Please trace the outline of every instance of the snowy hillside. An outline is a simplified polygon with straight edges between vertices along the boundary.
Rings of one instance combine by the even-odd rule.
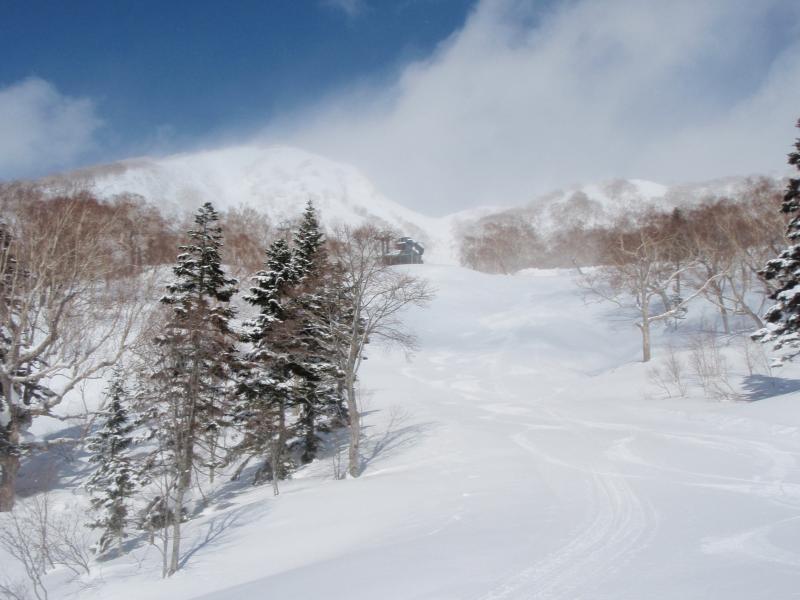
[[[49,178],[43,182],[53,190],[77,186],[84,187],[105,198],[124,193],[141,195],[168,213],[190,211],[208,200],[220,209],[249,205],[267,214],[274,223],[296,218],[309,199],[314,202],[326,226],[331,227],[341,223],[358,224],[369,221],[392,227],[425,243],[431,256],[438,262],[453,262],[450,246],[450,220],[431,218],[406,208],[386,198],[354,167],[291,147],[246,145],[158,158],[139,158],[91,168]]]
[[[360,600],[511,600],[596,598],[640,600],[789,598],[795,595],[800,558],[800,397],[794,371],[746,373],[736,348],[729,348],[733,384],[747,402],[710,402],[693,388],[686,399],[666,399],[647,374],[652,367],[639,363],[639,335],[632,325],[611,318],[609,305],[585,304],[568,271],[532,271],[513,276],[491,276],[453,267],[415,267],[440,290],[432,306],[408,316],[422,343],[413,361],[398,367],[398,357],[372,348],[364,372],[367,468],[359,480],[334,481],[330,458],[311,463],[274,498],[269,487],[220,487],[204,514],[188,523],[186,567],[168,581],[159,580],[160,555],[143,542],[125,559],[102,564],[78,596],[83,599],[303,600],[313,598]],[[656,344],[656,366],[666,343],[685,344],[684,334],[662,332]]]
[[[433,217],[416,212],[385,196],[355,167],[295,148],[281,146],[245,145],[157,158],[137,158],[50,177],[40,181],[52,192],[84,187],[104,199],[119,194],[138,194],[168,214],[191,211],[208,200],[221,209],[249,205],[265,213],[275,224],[295,218],[309,199],[315,203],[326,226],[330,228],[342,223],[359,224],[367,221],[391,227],[422,242],[426,247],[426,262],[438,264],[458,264],[460,239],[476,222],[510,216],[514,219],[523,218],[543,234],[577,223],[585,225],[605,224],[622,215],[635,213],[647,208],[668,212],[676,207],[693,205],[710,196],[737,194],[748,181],[743,178],[731,178],[700,183],[669,186],[638,179],[621,179],[573,186],[537,197],[519,207],[479,206],[442,217]]]
[[[737,198],[745,192],[752,180],[742,177],[732,177],[709,181],[668,186],[660,183],[638,179],[619,179],[572,186],[537,197],[522,206],[480,216],[490,219],[508,215],[528,220],[539,232],[547,234],[565,227],[580,224],[586,226],[606,225],[618,218],[637,214],[645,210],[668,212],[676,208],[690,208],[709,198],[720,197]]]

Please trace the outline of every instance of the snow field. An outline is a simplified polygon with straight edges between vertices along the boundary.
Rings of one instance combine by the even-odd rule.
[[[211,491],[210,507],[186,525],[185,568],[168,581],[159,580],[160,555],[142,543],[126,557],[98,565],[93,576],[75,596],[75,585],[56,589],[52,597],[80,597],[87,600],[320,598],[409,600],[648,599],[740,599],[793,597],[800,572],[800,398],[796,392],[752,402],[717,402],[702,398],[696,384],[687,398],[664,398],[648,377],[649,366],[639,363],[639,332],[604,304],[586,304],[568,271],[530,271],[514,276],[491,276],[449,266],[424,265],[407,268],[430,279],[439,292],[429,309],[410,311],[406,320],[419,335],[420,349],[409,362],[396,353],[370,346],[362,375],[366,470],[359,480],[335,481],[330,457],[307,466],[273,498],[270,487],[226,484]],[[775,372],[775,390],[798,389],[787,382],[798,369]],[[655,363],[662,359],[668,335],[662,332],[655,338]],[[737,386],[744,370],[733,364]]]

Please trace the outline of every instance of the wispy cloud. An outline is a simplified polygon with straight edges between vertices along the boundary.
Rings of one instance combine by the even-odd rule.
[[[49,170],[69,165],[82,156],[94,146],[94,136],[101,123],[92,101],[85,98],[74,98],[61,94],[53,85],[39,78],[30,78],[0,89],[0,177],[15,177],[44,173]]]
[[[427,59],[407,66],[390,85],[348,90],[319,104],[315,109],[273,125],[267,135],[358,164],[391,197],[410,206],[438,212],[475,204],[524,201],[539,192],[570,183],[616,177],[641,177],[669,182],[781,169],[795,132],[792,127],[800,111],[800,5],[794,0],[739,1],[583,0],[561,3],[543,11],[540,2],[517,0],[485,0],[479,3],[464,27]]]
[[[366,8],[366,0],[321,0],[322,5],[328,8],[343,12],[348,18],[353,19],[361,15]]]

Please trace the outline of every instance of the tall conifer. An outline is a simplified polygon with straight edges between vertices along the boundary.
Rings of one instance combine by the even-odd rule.
[[[153,396],[153,413],[165,458],[161,466],[169,472],[172,506],[167,510],[172,517],[172,548],[165,574],[171,575],[178,569],[180,548],[180,525],[185,509],[186,494],[190,487],[194,469],[201,466],[209,467],[212,478],[219,459],[217,455],[219,436],[229,410],[230,383],[236,364],[236,339],[229,323],[235,313],[229,302],[236,290],[237,281],[225,274],[221,266],[220,251],[223,241],[222,231],[218,224],[219,216],[210,203],[206,203],[195,213],[195,227],[188,232],[189,244],[180,247],[181,253],[173,270],[175,278],[167,287],[167,293],[160,301],[172,309],[163,332],[156,340],[159,364],[147,389]]]
[[[241,445],[242,451],[251,455],[268,453],[256,475],[256,481],[271,478],[276,495],[278,491],[277,480],[285,476],[288,470],[285,445],[288,434],[289,409],[295,404],[295,387],[302,374],[298,372],[294,354],[296,348],[295,321],[290,305],[290,296],[299,279],[292,253],[286,241],[279,238],[267,248],[265,267],[251,278],[253,283],[244,299],[259,310],[258,315],[244,323],[242,340],[251,346],[245,354],[238,387],[241,401],[237,414],[238,421],[242,422],[245,435]]]
[[[138,484],[138,476],[129,452],[133,443],[132,433],[134,426],[128,415],[129,398],[124,386],[122,375],[116,371],[106,393],[107,401],[107,408],[103,414],[104,419],[101,427],[88,441],[87,447],[91,454],[89,461],[98,466],[85,486],[90,493],[92,507],[96,512],[96,518],[89,523],[89,527],[102,529],[102,534],[96,548],[99,555],[111,548],[113,543],[121,544],[129,521],[128,506]]]
[[[783,199],[781,211],[794,216],[788,224],[787,237],[792,244],[776,258],[769,261],[762,273],[765,279],[774,282],[775,290],[769,297],[777,302],[764,314],[768,325],[754,334],[753,338],[766,342],[774,342],[774,348],[780,352],[780,361],[790,360],[800,353],[800,213],[800,178],[790,178]],[[800,171],[800,137],[794,143],[795,150],[788,155],[788,163]],[[800,129],[800,119],[796,125]]]

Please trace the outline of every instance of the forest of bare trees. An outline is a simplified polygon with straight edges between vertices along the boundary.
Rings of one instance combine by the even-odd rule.
[[[768,179],[750,180],[738,197],[710,197],[696,204],[666,212],[650,209],[630,212],[603,225],[583,226],[578,219],[562,219],[564,226],[541,234],[520,215],[502,214],[479,221],[462,239],[461,260],[464,265],[492,273],[512,273],[525,268],[578,267],[578,283],[591,294],[618,305],[642,333],[642,360],[648,362],[651,356],[651,329],[654,324],[673,322],[684,314],[690,301],[701,298],[711,304],[718,315],[721,332],[732,333],[734,319],[743,319],[751,330],[763,327],[761,316],[772,289],[760,273],[769,258],[776,255],[785,240],[786,218],[780,213],[781,183]]]

